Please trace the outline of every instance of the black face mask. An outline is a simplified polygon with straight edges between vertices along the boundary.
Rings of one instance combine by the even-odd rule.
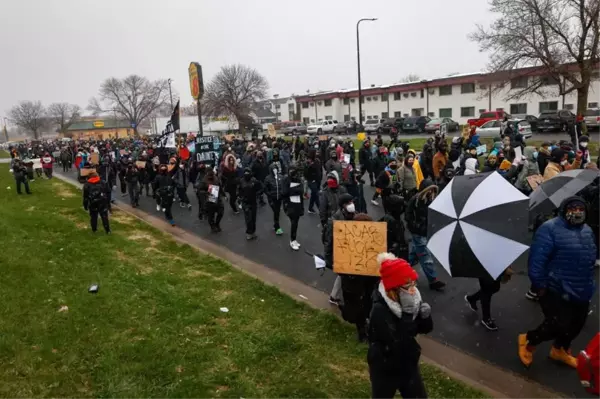
[[[251,178],[251,174],[244,174],[244,179],[246,180],[250,180]]]

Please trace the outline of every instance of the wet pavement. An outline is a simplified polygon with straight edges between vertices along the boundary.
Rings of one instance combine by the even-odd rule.
[[[430,291],[423,273],[419,269],[421,292],[424,300],[430,303],[433,309],[434,327],[431,337],[447,345],[454,347],[535,381],[564,395],[581,397],[586,395],[579,383],[576,371],[555,363],[547,358],[550,348],[550,342],[541,345],[537,348],[533,365],[528,371],[521,364],[517,355],[517,335],[535,327],[542,321],[542,314],[539,305],[526,299],[524,295],[529,287],[526,267],[527,251],[512,266],[517,272],[508,284],[504,284],[492,300],[492,315],[500,328],[497,332],[488,332],[479,322],[478,315],[465,306],[464,295],[478,290],[477,279],[450,278],[442,268],[438,267],[438,276],[448,284],[444,293]],[[211,232],[207,222],[198,220],[196,196],[190,186],[188,193],[193,205],[192,211],[173,205],[174,220],[179,227],[225,247],[255,262],[276,270],[327,293],[331,290],[335,275],[327,269],[323,275],[315,269],[312,258],[305,253],[324,253],[321,241],[318,215],[305,214],[300,220],[297,240],[303,246],[299,252],[293,251],[289,245],[289,220],[282,211],[280,221],[285,235],[276,237],[273,228],[273,216],[269,205],[259,208],[257,218],[257,240],[246,241],[243,212],[235,216],[226,203],[225,214],[221,224],[223,231],[216,234]],[[582,332],[572,345],[575,353],[582,349],[598,330],[598,295],[597,291],[592,303],[592,311]],[[368,203],[368,212],[376,220],[383,215],[383,208],[370,205],[369,201],[374,189],[365,184],[365,197]],[[140,209],[152,214],[161,215],[156,209],[156,202],[151,197],[141,196]],[[121,197],[119,188],[113,192],[117,201],[129,201],[129,197]],[[71,178],[77,177],[73,172],[66,175]],[[598,272],[595,277],[598,284]]]

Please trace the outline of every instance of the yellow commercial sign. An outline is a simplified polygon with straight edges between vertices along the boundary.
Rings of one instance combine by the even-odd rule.
[[[197,100],[203,98],[204,90],[202,74],[202,69],[199,63],[191,62],[188,69],[189,75],[191,95],[192,95],[193,99]]]
[[[104,122],[99,120],[100,121],[95,121],[93,122],[93,126],[96,128],[103,128],[104,126]]]

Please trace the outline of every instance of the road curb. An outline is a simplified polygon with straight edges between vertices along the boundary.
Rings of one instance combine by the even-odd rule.
[[[426,336],[420,336],[418,340],[422,348],[422,361],[437,367],[450,376],[481,391],[494,398],[536,398],[563,397],[562,395],[548,389],[535,381],[531,381],[517,374],[494,365],[486,361],[468,354],[456,348],[446,345]],[[340,312],[329,303],[327,294],[279,272],[241,256],[218,244],[211,242],[177,227],[171,226],[164,218],[152,215],[123,203],[117,203],[114,207],[170,235],[178,242],[189,245],[201,252],[215,257],[227,262],[244,273],[278,289],[283,293],[318,310],[324,310],[341,317]],[[55,173],[53,176],[80,189],[82,185],[74,179]],[[514,350],[516,356],[517,347],[506,350]]]

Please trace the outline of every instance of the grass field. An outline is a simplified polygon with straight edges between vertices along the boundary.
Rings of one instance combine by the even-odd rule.
[[[88,218],[81,206],[80,191],[58,180],[37,180],[31,184],[33,195],[18,196],[7,168],[0,168],[0,179],[3,183],[0,193],[0,263],[2,267],[0,314],[0,397],[368,397],[370,393],[365,345],[356,344],[354,329],[329,313],[316,311],[240,272],[223,262],[200,254],[189,246],[178,244],[165,234],[119,211],[111,217],[113,235],[90,232]],[[451,379],[434,367],[423,365],[422,370],[430,397],[483,397],[482,393]],[[100,283],[99,294],[86,292],[92,283]],[[220,312],[220,307],[228,307],[229,313]]]
[[[1,149],[0,150],[0,159],[5,158],[10,158],[10,155],[8,151]]]

